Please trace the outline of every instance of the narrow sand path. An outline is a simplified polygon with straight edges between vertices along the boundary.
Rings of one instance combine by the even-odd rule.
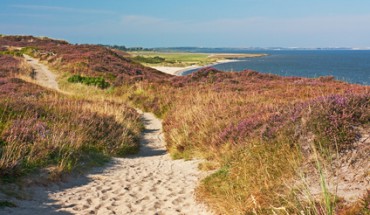
[[[56,75],[49,70],[47,66],[39,62],[40,61],[25,54],[23,55],[26,60],[27,63],[32,67],[33,71],[35,74],[34,78],[37,83],[44,87],[53,89],[59,91],[60,91],[56,79]]]
[[[165,150],[162,132],[162,122],[150,113],[142,113],[142,118],[145,128],[141,138],[141,148],[139,154],[126,158],[114,158],[107,166],[95,168],[87,175],[72,178],[65,182],[51,185],[47,187],[37,186],[26,188],[23,192],[30,194],[22,199],[9,199],[19,207],[0,209],[0,214],[99,214],[144,214],[189,214],[193,215],[210,214],[204,206],[195,202],[194,191],[199,180],[204,174],[197,169],[199,161],[172,160]],[[46,81],[50,87],[57,82],[44,79],[38,81]],[[48,78],[54,78],[49,75],[44,76]]]
[[[128,158],[115,158],[110,167],[104,170],[99,174],[91,174],[87,177],[92,181],[89,183],[59,192],[52,193],[50,197],[58,202],[62,207],[59,211],[67,211],[72,213],[85,214],[207,214],[206,209],[195,202],[194,195],[194,190],[199,179],[200,174],[197,168],[198,161],[171,160],[163,147],[162,130],[161,122],[153,115],[149,113],[143,113],[143,119],[146,128],[143,134],[141,141],[142,146],[139,154]]]

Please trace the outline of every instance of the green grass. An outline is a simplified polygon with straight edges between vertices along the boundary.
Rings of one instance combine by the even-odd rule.
[[[22,54],[32,55],[32,54],[36,49],[32,47],[24,47],[24,48],[17,50],[19,49],[8,50],[4,51],[0,51],[0,55],[10,55],[18,57],[22,57],[24,55]]]
[[[67,79],[68,82],[73,83],[82,83],[86,85],[90,85],[98,87],[102,89],[105,89],[109,87],[110,86],[109,82],[105,81],[106,80],[102,77],[90,77],[78,75],[73,75]]]
[[[133,58],[136,62],[137,61],[141,63],[154,64],[159,64],[165,62],[166,59],[162,58],[158,56],[150,57],[145,57],[138,55],[140,56],[136,56]]]

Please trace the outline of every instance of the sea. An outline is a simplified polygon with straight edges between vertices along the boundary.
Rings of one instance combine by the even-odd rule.
[[[241,71],[249,69],[263,73],[269,73],[284,76],[309,77],[314,78],[324,76],[334,76],[337,80],[364,85],[370,85],[370,50],[257,50],[227,50],[217,49],[217,52],[222,53],[261,53],[268,54],[268,56],[262,57],[241,59],[234,62],[222,63],[211,66],[221,71]],[[183,76],[194,72],[200,69],[192,69],[182,73]]]

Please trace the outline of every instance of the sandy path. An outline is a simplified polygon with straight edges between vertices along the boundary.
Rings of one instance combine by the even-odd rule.
[[[87,175],[71,178],[66,182],[50,185],[48,187],[36,186],[25,188],[21,191],[14,189],[18,193],[22,193],[23,199],[8,199],[16,204],[18,208],[10,208],[0,209],[0,214],[103,214],[194,214],[198,215],[205,214],[211,214],[204,206],[197,203],[194,197],[194,191],[200,178],[204,176],[197,168],[199,161],[171,160],[165,149],[162,133],[162,122],[150,113],[141,113],[145,128],[141,138],[141,148],[139,154],[126,158],[114,158],[107,166],[95,168]],[[53,86],[55,81],[49,81],[42,85]],[[39,63],[31,61],[37,67]],[[0,199],[5,197],[0,192]],[[52,77],[45,73],[46,78]]]
[[[38,60],[27,55],[24,55],[24,59],[25,58],[27,63],[32,67],[35,73],[35,77],[34,77],[36,81],[39,84],[44,87],[53,89],[59,91],[58,83],[57,83],[55,74],[50,71],[46,65],[40,63],[39,60]]]
[[[149,113],[143,113],[143,119],[146,128],[143,134],[141,142],[142,146],[140,153],[129,158],[115,158],[110,167],[106,169],[100,174],[92,174],[87,177],[91,179],[91,182],[87,184],[51,194],[50,197],[58,202],[62,207],[59,211],[67,211],[72,213],[85,214],[207,214],[205,208],[197,204],[194,199],[194,190],[201,174],[197,170],[198,161],[171,160],[163,147],[162,130],[161,122],[153,115]]]

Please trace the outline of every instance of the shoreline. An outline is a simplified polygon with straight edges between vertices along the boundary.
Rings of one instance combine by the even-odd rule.
[[[220,64],[234,62],[242,61],[241,60],[235,59],[222,59],[224,60],[219,60],[211,64],[203,65],[194,65],[183,67],[176,67],[164,66],[160,66],[146,65],[149,67],[165,73],[177,76],[182,76],[183,73],[190,70],[197,69],[201,69],[201,68],[214,66]]]

